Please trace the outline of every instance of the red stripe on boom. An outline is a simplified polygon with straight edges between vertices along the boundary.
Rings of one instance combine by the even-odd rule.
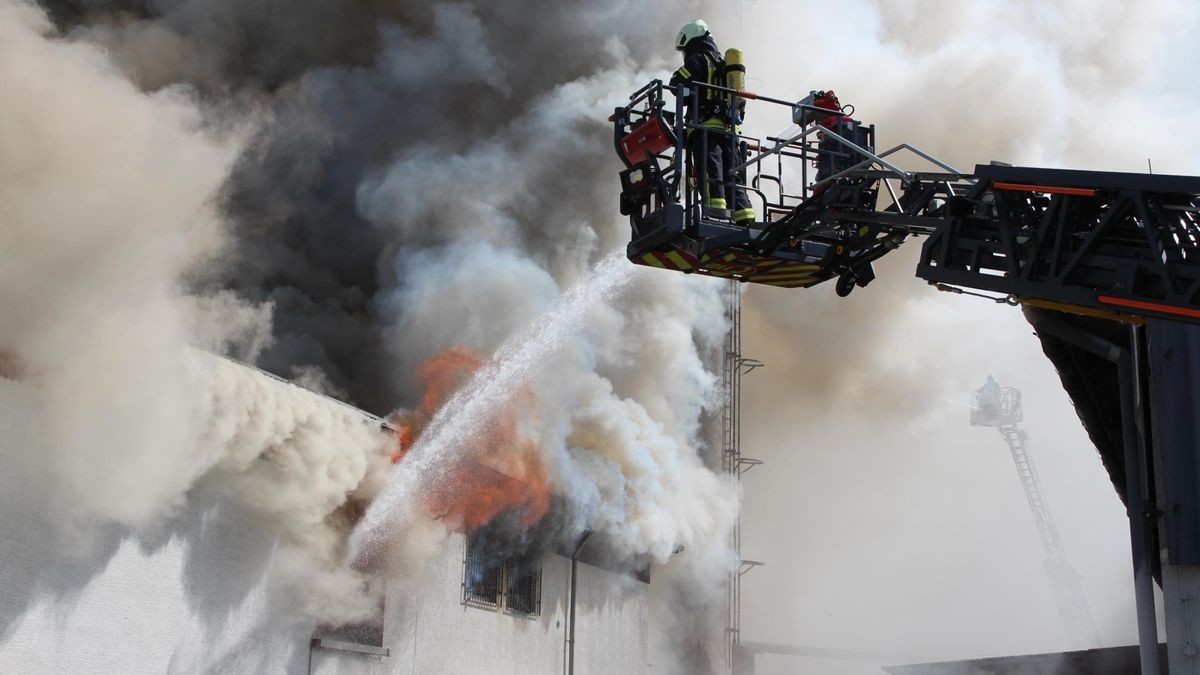
[[[1097,299],[1101,302],[1108,304],[1119,306],[1187,317],[1200,319],[1200,310],[1134,300],[1101,295]]]
[[[1014,191],[1040,192],[1045,193],[1081,196],[1095,196],[1097,190],[1093,189],[1049,186],[1042,186],[1026,184],[1000,182],[996,182],[992,184],[996,189]]]

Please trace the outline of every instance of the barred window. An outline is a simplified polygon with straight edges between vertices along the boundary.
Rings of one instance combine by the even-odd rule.
[[[471,535],[466,538],[464,561],[463,604],[495,610],[503,609],[512,614],[535,616],[540,614],[541,604],[541,576],[540,561],[535,558],[510,558],[488,551],[485,540],[481,536]]]
[[[310,644],[310,649],[334,650],[386,657],[390,655],[390,649],[384,646],[384,603],[382,599],[378,602],[378,612],[373,618],[359,623],[338,625],[319,625],[314,631]]]
[[[519,614],[536,615],[540,614],[540,566],[534,561],[508,561],[505,566],[506,578],[506,607],[508,611]]]
[[[503,574],[502,562],[489,555],[485,549],[475,537],[467,536],[464,570],[464,603],[490,608],[499,608],[501,600],[501,578]]]

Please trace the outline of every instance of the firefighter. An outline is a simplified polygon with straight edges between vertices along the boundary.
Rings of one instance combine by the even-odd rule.
[[[699,110],[691,110],[693,96],[689,93],[687,119],[700,125],[702,129],[688,129],[687,136],[688,157],[693,171],[699,173],[697,178],[706,214],[727,218],[732,207],[732,221],[746,227],[755,221],[755,212],[744,187],[745,171],[740,172],[733,180],[732,194],[726,194],[733,168],[744,160],[737,137],[745,106],[744,100],[708,87],[701,87],[699,91]],[[727,87],[727,65],[704,21],[695,20],[683,26],[678,33],[675,45],[684,57],[684,65],[675,72],[670,81],[672,91],[680,84],[707,84]]]
[[[998,424],[1001,413],[1001,401],[1000,388],[997,382],[991,374],[989,374],[986,383],[978,391],[978,401],[981,412],[982,418],[986,423]]]

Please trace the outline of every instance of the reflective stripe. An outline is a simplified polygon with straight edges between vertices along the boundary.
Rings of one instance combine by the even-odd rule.
[[[714,208],[718,208],[722,209],[726,208],[726,198],[708,198],[708,206]]]
[[[718,118],[709,118],[701,123],[699,126],[709,130],[726,132],[731,130],[728,124],[727,124]],[[689,128],[686,133],[689,138],[697,130],[693,128]],[[740,126],[736,131],[736,133],[740,134]]]
[[[670,251],[665,254],[676,265],[676,269],[681,270],[688,270],[693,268],[677,251]]]
[[[690,71],[685,67],[681,67],[676,71],[678,75],[685,79],[690,79],[691,75]]]
[[[754,220],[755,216],[755,210],[752,208],[745,208],[743,209],[739,209],[734,212],[734,218],[735,222],[740,222],[748,220]]]
[[[665,269],[665,265],[661,262],[658,259],[653,253],[648,253],[641,258],[644,264],[651,266]]]

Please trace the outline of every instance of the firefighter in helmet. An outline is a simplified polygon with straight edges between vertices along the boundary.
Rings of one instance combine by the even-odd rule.
[[[732,179],[732,194],[727,194],[733,168],[743,161],[743,154],[735,134],[739,131],[746,101],[723,91],[699,87],[699,110],[691,110],[694,95],[689,94],[687,120],[700,125],[701,129],[688,129],[687,136],[688,155],[697,179],[707,215],[728,217],[731,208],[732,221],[746,227],[755,221],[755,212],[744,188],[744,171]],[[740,64],[727,64],[704,21],[695,20],[683,26],[678,33],[674,47],[683,54],[684,64],[671,76],[670,85],[673,91],[680,84],[704,84],[728,87],[727,74],[735,69],[745,70]]]
[[[977,392],[978,407],[980,411],[980,415],[984,422],[990,424],[999,424],[1002,411],[1000,388],[994,377],[990,373],[985,384]]]

